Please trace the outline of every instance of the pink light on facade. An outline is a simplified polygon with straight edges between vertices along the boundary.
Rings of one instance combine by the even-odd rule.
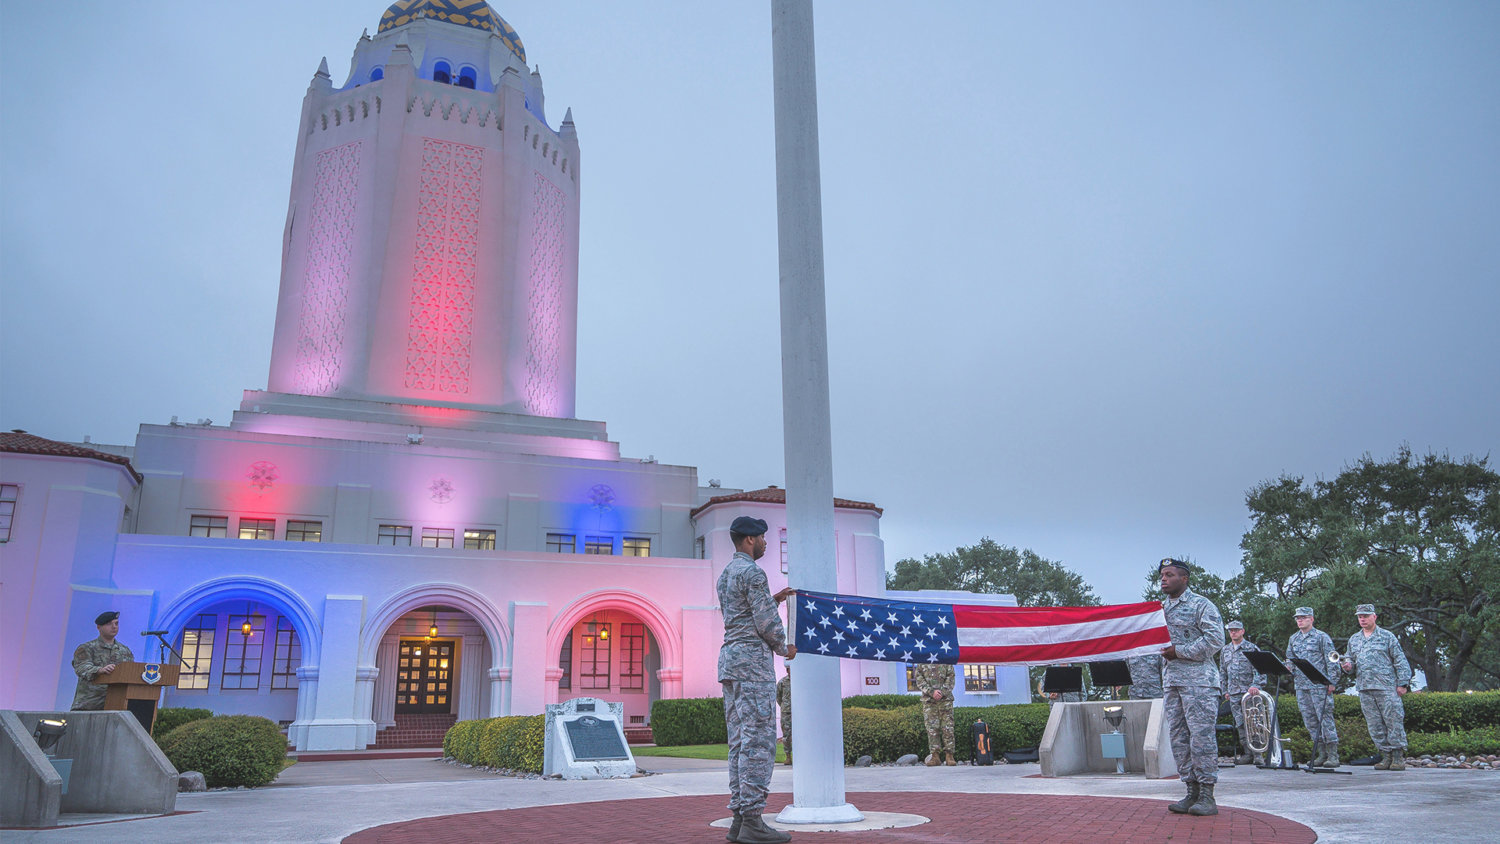
[[[316,159],[307,261],[303,281],[293,382],[300,393],[311,395],[329,395],[338,389],[343,372],[343,346],[350,279],[355,200],[358,195],[361,142],[354,142],[320,152]]]
[[[539,173],[534,173],[533,208],[533,226],[531,254],[525,401],[527,412],[541,416],[559,416],[563,413],[559,366],[559,345],[562,340],[562,295],[564,227],[566,200],[563,193]]]
[[[418,204],[417,233],[414,249],[404,386],[418,390],[464,395],[470,392],[471,367],[482,179],[483,150],[477,147],[424,138]]]

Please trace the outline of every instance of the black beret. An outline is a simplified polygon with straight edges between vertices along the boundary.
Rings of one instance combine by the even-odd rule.
[[[1171,558],[1165,558],[1160,561],[1159,566],[1159,571],[1169,567],[1174,567],[1179,569],[1185,573],[1190,575],[1192,571],[1191,567],[1183,561]]]
[[[767,521],[747,516],[740,516],[735,518],[730,527],[731,532],[745,536],[759,536],[765,534],[768,529]]]
[[[114,611],[106,611],[97,616],[95,620],[96,626],[102,626],[118,618],[121,613]]]

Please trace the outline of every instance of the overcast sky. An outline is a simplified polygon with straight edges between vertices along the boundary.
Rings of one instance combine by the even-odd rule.
[[[1284,473],[1331,476],[1365,452],[1388,458],[1403,441],[1419,452],[1488,455],[1500,440],[1500,4],[1489,2],[1156,3],[888,2],[817,2],[816,23],[836,491],[883,506],[887,563],[992,538],[1065,562],[1109,601],[1137,600],[1145,573],[1161,555],[1188,555],[1225,576],[1238,570],[1248,488]],[[325,54],[341,85],[356,40],[384,11],[380,0],[79,3],[0,3],[0,197],[0,425],[56,439],[132,443],[138,424],[207,417],[226,424],[244,389],[265,388],[295,135],[305,87]],[[698,467],[701,479],[747,488],[783,483],[769,2],[498,0],[543,75],[552,126],[572,106],[583,152],[578,415],[605,421],[626,455]]]

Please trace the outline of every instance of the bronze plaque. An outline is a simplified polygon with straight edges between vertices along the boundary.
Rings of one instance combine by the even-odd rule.
[[[573,756],[576,761],[624,760],[629,758],[620,733],[614,722],[602,720],[592,715],[563,722],[573,751]]]

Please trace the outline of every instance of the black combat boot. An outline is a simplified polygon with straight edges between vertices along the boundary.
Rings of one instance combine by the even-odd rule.
[[[732,822],[725,839],[730,842],[737,842],[742,826],[742,814],[736,810],[733,814]]]
[[[1200,794],[1200,783],[1194,781],[1186,782],[1187,792],[1186,796],[1182,799],[1169,805],[1168,810],[1173,813],[1180,814],[1188,813],[1190,807],[1194,805],[1198,802]]]
[[[1196,816],[1218,815],[1219,811],[1214,796],[1215,783],[1201,783],[1198,800],[1192,806],[1188,808],[1187,813]]]
[[[791,836],[787,833],[772,828],[766,825],[760,813],[743,815],[741,828],[738,837],[734,840],[740,844],[784,844],[791,840]]]
[[[1405,770],[1404,749],[1396,749],[1390,752],[1390,763],[1389,770],[1396,771],[1400,771]]]

